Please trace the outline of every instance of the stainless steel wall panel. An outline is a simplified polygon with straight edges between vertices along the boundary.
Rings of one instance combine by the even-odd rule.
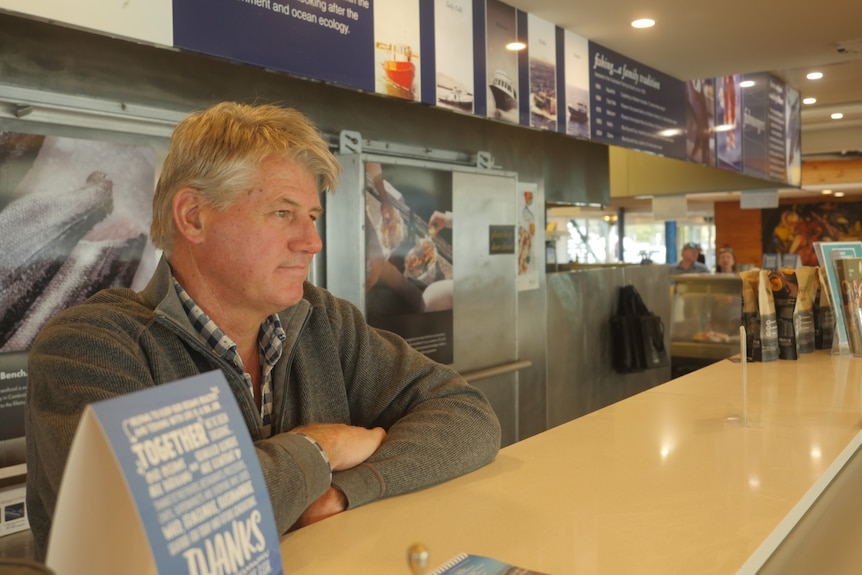
[[[326,233],[323,252],[315,257],[316,261],[325,261],[326,276],[325,287],[335,295],[351,302],[361,310],[365,309],[365,226],[364,169],[360,155],[337,155],[342,168],[342,173],[336,190],[326,196],[324,216]]]
[[[547,318],[548,426],[552,427],[584,415],[650,388],[670,379],[670,366],[629,374],[619,374],[612,368],[609,320],[615,310],[618,287],[630,283],[634,285],[651,311],[661,317],[666,327],[665,344],[669,351],[669,327],[670,317],[669,276],[667,266],[653,265],[649,266],[627,266],[601,267],[547,275],[548,311]]]
[[[516,254],[489,254],[489,225],[515,225],[515,178],[455,172],[453,179],[453,232],[454,322],[455,368],[463,372],[489,367],[517,360],[517,326]]]

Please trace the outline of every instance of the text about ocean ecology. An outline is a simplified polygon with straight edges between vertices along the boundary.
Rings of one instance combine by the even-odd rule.
[[[273,572],[269,556],[265,553],[266,543],[261,524],[262,518],[249,471],[243,459],[237,438],[231,429],[228,414],[222,411],[218,391],[215,387],[208,393],[125,419],[123,423],[135,461],[137,473],[144,479],[155,508],[159,525],[170,558],[182,555],[190,575],[201,575],[213,573],[264,575]]]
[[[269,0],[236,0],[239,2],[285,16],[307,25],[312,25],[333,30],[343,35],[349,35],[352,24],[360,21],[360,17],[363,10],[367,13],[370,7],[370,0],[342,0],[338,2],[321,0],[294,0],[282,2],[277,2]]]

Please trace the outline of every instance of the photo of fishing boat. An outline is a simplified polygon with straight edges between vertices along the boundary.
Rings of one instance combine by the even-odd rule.
[[[375,89],[377,93],[413,101],[421,100],[421,61],[419,51],[420,42],[419,21],[419,0],[379,0],[375,5],[375,13],[383,16],[374,19],[375,57]]]
[[[534,127],[551,130],[556,130],[557,116],[557,107],[555,94],[551,92],[539,91],[530,93],[530,103],[531,125]]]
[[[486,89],[487,117],[515,124],[520,123],[520,117],[518,93],[518,53],[504,47],[518,39],[515,9],[499,0],[486,0],[486,37],[487,55],[485,89]]]
[[[589,118],[587,108],[584,103],[579,102],[574,106],[568,105],[569,120],[570,122],[583,123],[587,122]]]
[[[388,46],[389,56],[382,63],[382,70],[385,80],[385,92],[389,95],[412,100],[416,99],[414,89],[416,74],[416,66],[413,60],[413,53],[410,46],[396,43]],[[378,45],[379,50],[382,47]]]
[[[494,99],[494,105],[498,111],[505,112],[517,108],[517,93],[512,80],[507,73],[501,70],[496,70],[489,87]]]
[[[558,130],[557,105],[555,30],[554,25],[531,14],[528,18],[529,81],[530,91],[529,109],[530,113],[530,126],[540,129],[554,131]]]
[[[564,96],[567,114],[565,125],[566,134],[582,138],[590,138],[590,86],[589,47],[587,39],[567,30],[564,34],[564,56],[565,84],[561,91]]]
[[[472,92],[460,83],[447,76],[447,75],[438,73],[437,78],[437,103],[442,106],[460,111],[473,112],[474,96]]]
[[[436,105],[457,111],[472,113],[474,109],[474,92],[473,21],[472,0],[439,0],[435,3],[434,20],[436,38],[447,38],[444,42],[435,42],[435,55]]]

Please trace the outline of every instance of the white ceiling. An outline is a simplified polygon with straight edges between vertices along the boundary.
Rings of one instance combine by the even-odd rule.
[[[802,150],[804,159],[855,157],[862,152],[862,2],[858,0],[816,0],[810,3],[799,0],[730,0],[697,2],[684,0],[503,0],[508,4],[553,23],[648,66],[682,80],[720,76],[726,74],[769,72],[800,91],[802,97],[816,97],[817,103],[802,109]],[[629,23],[636,18],[653,18],[657,24],[651,29],[633,29]],[[817,81],[805,79],[809,71],[821,71],[825,76]],[[843,120],[831,120],[832,111],[844,112]],[[862,191],[861,184],[846,190],[848,194]]]

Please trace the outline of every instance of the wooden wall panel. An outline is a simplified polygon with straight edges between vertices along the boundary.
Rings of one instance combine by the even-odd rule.
[[[714,221],[716,229],[716,251],[723,247],[731,247],[734,251],[738,264],[749,264],[760,267],[762,260],[762,224],[761,209],[741,209],[738,201],[718,202],[714,203]]]

